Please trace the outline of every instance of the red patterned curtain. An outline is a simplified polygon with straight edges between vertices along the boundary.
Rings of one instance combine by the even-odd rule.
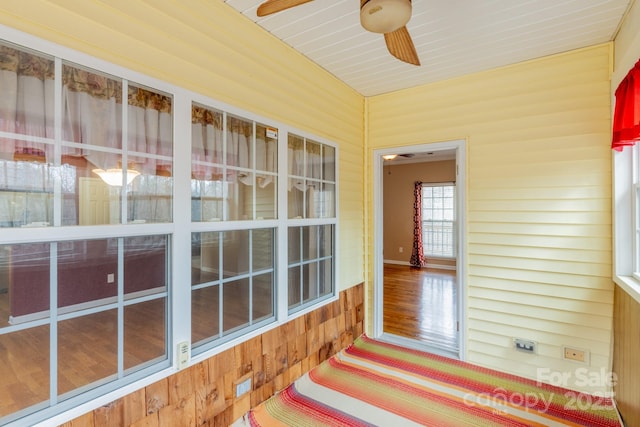
[[[410,265],[413,267],[423,267],[425,264],[422,237],[422,182],[416,181],[414,184],[414,215],[413,219],[414,223],[414,230],[413,249],[410,261]]]
[[[640,59],[622,81],[615,92],[616,101],[613,120],[613,126],[612,149],[620,152],[626,146],[633,146],[636,142],[640,140]]]

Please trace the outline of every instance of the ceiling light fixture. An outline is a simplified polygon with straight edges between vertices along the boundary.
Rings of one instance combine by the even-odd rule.
[[[361,0],[361,5],[360,16],[361,24],[366,30],[377,33],[390,33],[406,25],[411,17],[411,0]]]
[[[92,171],[98,175],[105,183],[111,186],[122,186],[123,176],[123,169],[109,169],[105,170],[101,169],[93,169]],[[126,184],[128,185],[140,174],[137,170],[127,169],[126,172]]]
[[[384,155],[381,157],[385,160],[392,160],[396,158],[397,156],[397,154],[386,154],[388,155]]]

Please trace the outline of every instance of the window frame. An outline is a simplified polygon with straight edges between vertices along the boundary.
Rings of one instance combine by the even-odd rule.
[[[452,225],[452,249],[453,253],[450,255],[446,255],[428,254],[426,248],[426,244],[424,224],[430,220],[424,220],[424,191],[422,198],[422,215],[423,249],[425,258],[446,259],[456,259],[458,251],[457,238],[458,231],[457,212],[457,190],[455,182],[434,183],[424,182],[422,185],[422,190],[426,187],[453,187],[453,195],[452,199],[453,203],[453,209],[454,219],[450,221],[443,220],[439,222],[450,222]]]
[[[339,172],[339,144],[270,118],[263,117],[180,87],[86,54],[10,28],[3,28],[2,41],[14,44],[21,48],[57,58],[64,63],[70,63],[129,81],[136,85],[160,91],[173,97],[173,145],[182,149],[173,149],[173,222],[161,223],[66,226],[60,225],[42,228],[3,228],[0,244],[10,244],[108,238],[116,237],[120,238],[164,234],[169,235],[166,318],[167,362],[161,366],[151,366],[131,374],[126,382],[120,379],[110,382],[108,386],[88,391],[56,405],[38,410],[15,419],[10,415],[2,420],[13,426],[42,422],[61,424],[178,372],[178,346],[185,341],[189,343],[190,357],[187,366],[191,366],[338,299],[340,259],[339,246],[340,179]],[[207,105],[261,124],[272,124],[278,128],[277,219],[217,222],[212,229],[210,223],[191,223],[191,176],[186,171],[191,171],[191,103]],[[191,316],[185,316],[190,310],[191,296],[190,272],[191,232],[222,231],[253,227],[258,228],[275,227],[275,319],[267,324],[221,343],[196,355],[191,354]],[[287,219],[287,139],[290,133],[333,147],[335,164],[334,216],[330,218]],[[287,231],[289,226],[322,225],[331,224],[334,229],[332,245],[333,252],[332,293],[293,313],[287,311]],[[127,211],[122,208],[124,219]]]
[[[638,194],[640,190],[640,148],[637,144],[630,147],[625,147],[621,152],[613,151],[612,165],[613,169],[613,202],[612,206],[613,214],[613,281],[622,288],[634,298],[640,302],[640,236],[638,236],[638,230],[640,226],[640,198]]]

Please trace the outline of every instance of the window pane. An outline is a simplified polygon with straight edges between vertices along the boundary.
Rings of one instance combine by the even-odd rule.
[[[301,227],[288,227],[288,262],[289,264],[301,261],[301,250],[300,239]]]
[[[322,167],[321,144],[306,140],[306,177],[313,179],[321,179]]]
[[[303,259],[304,261],[312,259],[316,259],[318,256],[318,248],[319,244],[318,239],[318,226],[310,226],[306,227],[302,227],[303,237]]]
[[[49,325],[38,326],[6,334],[0,334],[0,361],[0,395],[2,395],[2,405],[0,405],[0,418],[42,402],[49,401],[50,385],[50,362],[49,358],[50,332]]]
[[[248,278],[229,282],[223,285],[223,334],[227,334],[236,330],[243,326],[249,325],[249,312],[250,290]]]
[[[422,213],[423,243],[425,256],[456,257],[456,236],[455,213],[455,186],[451,185],[433,186],[425,184],[422,188]]]
[[[128,298],[147,295],[167,291],[167,260],[168,240],[168,236],[137,236],[135,237],[129,237],[124,239],[124,291]]]
[[[329,181],[335,181],[335,149],[332,147],[327,145],[323,145],[323,161],[322,159],[323,174],[322,179]]]
[[[62,112],[63,140],[107,148],[121,149],[122,145],[121,131],[122,93],[122,87],[121,82],[103,75],[67,64],[63,66]],[[96,152],[86,157],[95,167],[103,169],[118,167],[117,163],[111,163],[112,157],[105,152]],[[84,155],[79,146],[74,153],[80,156]]]
[[[121,223],[121,204],[122,184],[125,178],[122,172],[115,172],[114,176],[121,185],[110,185],[104,179],[97,175],[98,169],[82,157],[64,155],[62,159],[65,166],[62,170],[64,182],[68,182],[69,191],[65,195],[65,207],[63,211],[63,225],[92,225],[115,224]],[[114,155],[114,161],[119,162],[122,155]],[[88,153],[94,150],[83,150]]]
[[[194,346],[211,340],[218,337],[220,333],[219,328],[219,304],[220,300],[219,297],[220,285],[215,285],[209,287],[193,290],[191,298],[191,341]]]
[[[98,240],[71,241],[58,243],[58,307],[63,308],[62,313],[86,308],[88,306],[98,306],[116,302],[117,289],[118,253],[118,244],[117,239],[102,239]]]
[[[288,303],[289,309],[291,309],[301,305],[302,301],[301,289],[301,270],[300,266],[289,267],[288,274]]]
[[[303,278],[304,282],[303,291],[303,302],[307,302],[314,299],[318,297],[318,264],[315,262],[303,265]]]
[[[254,323],[274,315],[274,301],[273,297],[274,279],[274,273],[268,273],[266,274],[260,275],[253,278],[253,307],[252,320]]]
[[[320,272],[319,270],[320,276],[319,281],[320,295],[323,296],[332,294],[333,290],[333,264],[332,259],[327,259],[319,262]]]
[[[234,231],[222,232],[223,240],[223,269],[225,277],[232,277],[248,273],[249,271],[249,230],[238,230]]]
[[[273,173],[277,173],[277,129],[264,125],[258,124],[256,127],[256,170],[261,171],[265,171]],[[264,177],[263,181],[258,183],[262,186],[272,175],[262,174],[259,178]]]
[[[319,247],[320,251],[319,256],[322,257],[333,256],[333,225],[325,225],[319,227],[319,237],[320,245]]]
[[[253,261],[252,270],[255,272],[261,270],[274,268],[274,229],[257,229],[252,231],[252,263]]]
[[[26,161],[0,160],[0,227],[53,226],[53,185],[55,177],[60,173],[60,168],[49,164]]]
[[[212,281],[219,279],[220,234],[219,232],[209,232],[205,233],[192,233],[192,260],[191,264],[192,270],[192,285],[195,285]]]
[[[144,223],[146,222],[157,223],[172,222],[172,208],[173,178],[170,176],[160,176],[153,174],[142,174],[134,178],[130,185],[127,186],[127,204],[128,208],[127,219],[128,223]]]
[[[268,175],[263,177],[258,176],[256,189],[255,210],[256,219],[260,220],[265,219],[273,219],[277,218],[277,177]]]
[[[124,307],[124,369],[140,368],[155,360],[167,358],[166,329],[166,298],[159,298],[148,301],[130,305]]]
[[[19,324],[30,320],[43,318],[48,316],[50,297],[50,243],[30,243],[0,246],[0,279],[0,300],[7,303],[0,308],[0,327],[12,324]]]
[[[74,395],[84,391],[90,385],[95,386],[109,379],[115,379],[117,372],[117,310],[113,309],[58,322],[58,395],[63,396],[68,393]]]
[[[253,208],[252,203],[253,192],[252,185],[254,177],[254,173],[230,169],[227,170],[228,196],[228,220],[248,220],[253,219]]]

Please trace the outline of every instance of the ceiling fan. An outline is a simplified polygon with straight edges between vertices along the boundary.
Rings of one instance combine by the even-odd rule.
[[[377,33],[383,33],[388,51],[395,57],[404,62],[415,65],[421,65],[410,35],[406,27],[412,12],[411,0],[360,0],[360,18],[361,24],[365,30]],[[266,0],[257,8],[257,16],[262,17],[313,1],[314,0]]]

